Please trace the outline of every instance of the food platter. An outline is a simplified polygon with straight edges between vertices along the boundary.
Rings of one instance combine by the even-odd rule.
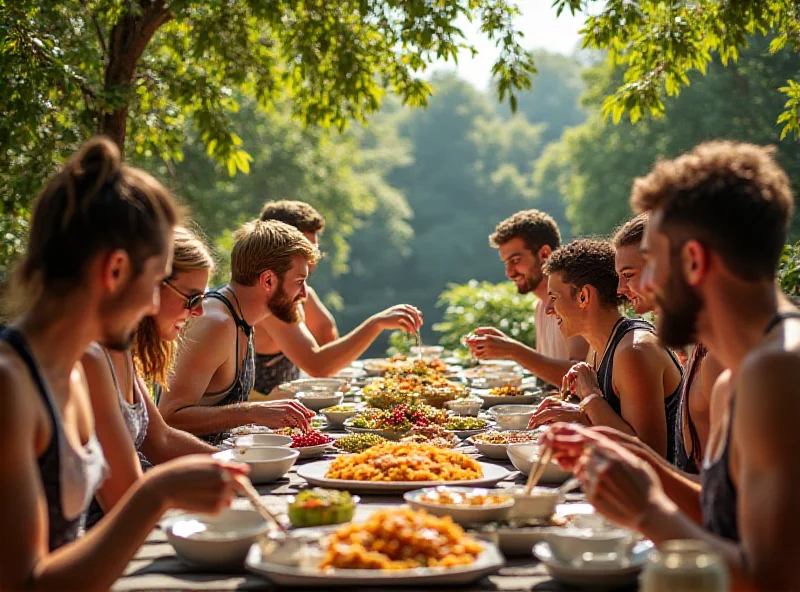
[[[486,487],[491,487],[513,474],[505,468],[492,464],[480,462],[484,477],[477,479],[453,481],[404,481],[400,482],[343,480],[326,478],[325,475],[333,461],[318,461],[297,467],[297,475],[306,480],[311,486],[326,487],[336,489],[345,489],[353,493],[365,493],[386,494],[403,493],[413,490],[441,485]]]
[[[544,397],[540,388],[539,387],[522,387],[525,394],[518,396],[496,396],[491,394],[491,389],[473,389],[472,394],[483,399],[484,403],[483,408],[490,408],[497,405],[512,404],[534,404],[541,401]]]
[[[322,571],[315,567],[303,567],[292,563],[290,556],[291,549],[287,549],[274,561],[267,560],[259,544],[254,544],[249,551],[245,564],[248,570],[263,576],[278,586],[295,587],[311,587],[317,589],[332,587],[386,586],[441,585],[463,586],[473,582],[500,569],[504,565],[504,560],[497,547],[490,542],[482,541],[483,551],[471,565],[443,568],[416,568],[397,571],[373,569],[333,569]],[[323,537],[325,533],[320,529],[319,536]],[[310,528],[304,534],[308,536]]]

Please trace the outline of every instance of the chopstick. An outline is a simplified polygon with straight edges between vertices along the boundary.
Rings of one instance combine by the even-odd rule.
[[[244,475],[234,477],[244,494],[247,496],[254,507],[261,515],[265,520],[274,522],[282,532],[284,534],[288,534],[287,530],[261,500],[259,495],[249,479]]]
[[[423,360],[422,345],[421,337],[419,331],[419,329],[415,329],[415,333],[418,351],[418,358],[421,362]]]
[[[532,490],[538,483],[544,473],[552,458],[553,452],[551,447],[547,446],[540,449],[540,453],[536,463],[533,464],[529,473],[529,478],[523,491],[525,495],[530,495]]]

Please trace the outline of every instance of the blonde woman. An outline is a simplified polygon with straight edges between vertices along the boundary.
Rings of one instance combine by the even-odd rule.
[[[89,384],[93,410],[97,421],[97,433],[111,468],[111,474],[98,492],[97,499],[90,512],[89,524],[93,525],[102,515],[101,509],[108,512],[151,464],[159,464],[178,457],[195,453],[215,453],[217,449],[188,433],[168,426],[164,421],[148,392],[147,384],[165,385],[176,348],[180,331],[191,318],[203,314],[203,302],[207,284],[214,267],[214,261],[205,243],[189,229],[178,226],[174,232],[174,251],[171,276],[161,281],[159,292],[161,305],[158,314],[144,318],[135,332],[132,348],[126,351],[114,351],[95,343],[84,357],[83,362]]]

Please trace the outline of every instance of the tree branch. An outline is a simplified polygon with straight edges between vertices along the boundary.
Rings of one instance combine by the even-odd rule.
[[[106,42],[100,26],[98,22],[94,13],[87,7],[86,0],[80,0],[81,5],[86,9],[94,25],[96,31],[103,55],[104,61],[108,58],[108,51]]]

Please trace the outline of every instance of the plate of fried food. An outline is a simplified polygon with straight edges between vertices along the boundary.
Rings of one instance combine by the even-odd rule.
[[[468,535],[448,517],[439,517],[405,508],[377,510],[364,522],[347,524],[340,526],[307,529],[280,542],[264,539],[250,548],[245,567],[281,587],[308,587],[319,589],[335,586],[347,586],[355,588],[362,586],[410,585],[466,585],[498,570],[505,563],[495,544]]]
[[[487,389],[473,389],[473,393],[484,401],[483,408],[490,408],[497,405],[512,404],[532,404],[540,402],[543,398],[542,390],[534,386],[528,386],[524,385],[518,386],[508,385]]]
[[[536,443],[541,433],[532,431],[496,431],[492,430],[471,436],[467,441],[475,446],[479,453],[489,458],[496,460],[509,460],[508,451],[508,445],[518,443]]]
[[[424,444],[397,442],[388,442],[373,446],[358,454],[343,455],[331,461],[319,461],[298,467],[297,474],[313,486],[343,489],[356,493],[374,493],[383,494],[402,493],[416,489],[440,485],[492,486],[513,474],[504,468],[493,464],[479,462],[459,452]]]

